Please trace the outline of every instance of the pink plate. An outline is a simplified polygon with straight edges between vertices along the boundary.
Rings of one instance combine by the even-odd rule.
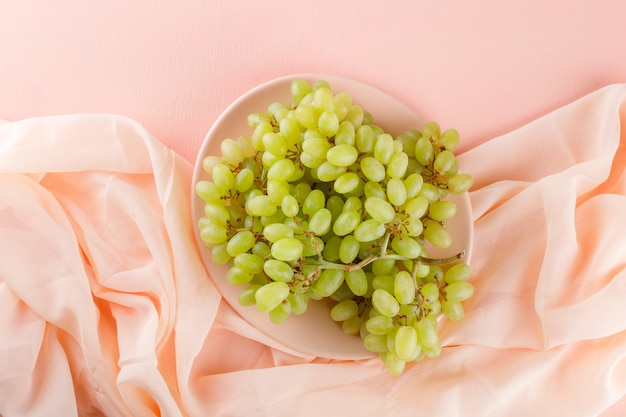
[[[411,108],[384,92],[363,82],[328,74],[298,74],[269,81],[247,92],[229,106],[213,125],[201,146],[195,165],[192,187],[192,217],[195,223],[203,216],[204,202],[196,195],[193,187],[198,181],[209,178],[202,168],[202,160],[208,155],[220,155],[220,142],[226,138],[232,138],[252,134],[246,120],[249,113],[266,111],[272,102],[290,103],[290,83],[295,78],[303,78],[309,81],[325,80],[329,83],[334,93],[345,91],[351,95],[354,102],[373,114],[374,122],[391,134],[396,135],[409,128],[419,128],[424,122]],[[332,359],[357,360],[375,356],[363,347],[360,337],[346,335],[329,316],[329,304],[325,302],[310,302],[307,312],[299,316],[292,315],[286,322],[278,325],[272,323],[266,313],[261,313],[254,307],[242,307],[237,300],[241,288],[228,284],[225,278],[227,267],[214,265],[209,251],[196,232],[195,238],[207,270],[227,302],[246,320],[266,335],[288,347],[306,354]],[[429,249],[430,256],[439,257],[450,256],[462,250],[466,251],[465,262],[470,260],[473,231],[472,215],[468,193],[450,197],[458,206],[457,214],[448,227],[453,239],[453,246],[445,250]]]

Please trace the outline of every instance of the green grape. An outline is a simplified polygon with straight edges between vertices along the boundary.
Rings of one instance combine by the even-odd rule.
[[[334,190],[338,193],[342,194],[346,194],[351,192],[355,190],[359,186],[360,180],[357,174],[352,172],[347,172],[342,174],[335,180],[334,185]]]
[[[344,118],[344,120],[351,122],[357,129],[363,124],[364,124],[365,114],[364,110],[359,106],[354,104],[350,106]]]
[[[317,169],[316,174],[320,181],[325,182],[329,182],[334,181],[347,171],[345,166],[336,166],[328,161],[324,161]]]
[[[346,235],[341,241],[339,249],[339,258],[343,263],[348,264],[352,262],[356,259],[360,248],[360,243],[355,239],[353,235]]]
[[[271,223],[263,227],[263,237],[268,241],[274,243],[281,239],[288,238],[292,238],[294,235],[294,230],[289,226],[285,224],[281,223]]]
[[[358,225],[354,231],[354,237],[360,242],[366,242],[373,241],[380,238],[384,235],[386,230],[384,224],[374,219],[369,219],[362,222]]]
[[[448,189],[451,193],[456,194],[460,194],[465,192],[469,190],[473,184],[473,177],[468,174],[457,174],[449,178],[447,183]]]
[[[321,273],[316,283],[316,289],[319,294],[323,297],[328,297],[332,295],[343,284],[345,277],[345,272],[341,270],[335,269],[324,269]]]
[[[263,216],[270,216],[276,213],[277,209],[277,206],[268,195],[256,195],[249,198],[246,202],[246,211],[249,215],[258,217]]]
[[[327,82],[321,81],[323,82],[319,82],[318,86],[313,88],[314,90],[314,95],[313,102],[316,108],[322,111],[334,111],[335,98],[330,89],[330,87]]]
[[[206,217],[213,223],[218,225],[225,226],[230,219],[230,213],[225,207],[218,203],[206,203],[204,207],[204,213]]]
[[[227,163],[234,166],[238,165],[242,161],[244,157],[243,151],[237,142],[230,138],[228,138],[223,140],[220,144],[220,148],[222,155],[222,159]]]
[[[227,245],[226,241],[222,242],[222,243],[212,246],[211,251],[212,259],[216,265],[225,265],[231,261],[232,257],[228,253],[226,249]]]
[[[404,177],[407,170],[409,160],[408,155],[404,152],[401,151],[393,153],[391,157],[388,164],[386,173],[389,178],[396,178],[401,179]]]
[[[226,274],[226,279],[229,284],[234,285],[241,285],[249,283],[252,280],[253,274],[249,272],[242,269],[235,265],[229,268]]]
[[[422,196],[418,196],[408,200],[402,208],[403,211],[412,218],[418,219],[425,215],[429,207],[429,201]]]
[[[429,208],[429,217],[435,220],[440,221],[444,221],[452,218],[456,214],[457,208],[456,204],[450,201],[442,200],[441,201],[437,201],[431,204]]]
[[[441,310],[445,316],[449,319],[453,321],[459,321],[463,319],[465,313],[464,308],[460,301],[455,301],[445,300],[441,302]]]
[[[396,138],[397,141],[402,144],[402,148],[409,158],[414,158],[415,145],[417,141],[417,138],[405,132]]]
[[[274,308],[275,309],[270,310],[268,315],[273,324],[278,324],[282,323],[287,320],[291,313],[291,303],[284,301]]]
[[[296,198],[292,194],[288,194],[283,197],[281,204],[281,210],[285,216],[290,217],[295,217],[298,213],[300,209],[299,204]]]
[[[415,198],[421,190],[422,186],[424,182],[422,175],[417,173],[413,173],[404,179],[403,183],[405,187],[406,191],[406,198],[409,199]]]
[[[395,151],[393,143],[394,141],[392,136],[388,134],[384,133],[378,137],[374,146],[373,154],[375,159],[376,159],[383,164],[386,165],[389,163],[394,152]]]
[[[301,125],[307,129],[318,129],[318,121],[320,113],[317,108],[310,104],[300,103],[300,105],[295,108],[295,114],[296,118]]]
[[[360,224],[361,218],[360,214],[355,210],[345,210],[338,216],[333,225],[333,231],[335,235],[340,236],[344,236],[348,234],[353,232]]]
[[[409,236],[395,235],[391,241],[391,247],[395,253],[399,255],[410,259],[414,259],[420,256],[422,249],[422,245],[414,239]]]
[[[309,228],[311,232],[318,236],[325,235],[330,229],[331,225],[332,215],[330,211],[326,208],[321,208],[312,215],[309,221]]]
[[[418,162],[424,166],[430,165],[434,159],[434,151],[433,146],[428,137],[423,137],[417,140],[414,151],[414,155]]]
[[[437,142],[439,145],[450,151],[455,151],[458,146],[460,142],[460,137],[459,132],[455,129],[449,129],[444,131],[438,139]]]
[[[248,115],[246,121],[249,127],[253,129],[260,123],[263,122],[269,122],[271,119],[271,114],[260,112],[253,112]]]
[[[444,275],[444,279],[446,283],[450,284],[456,282],[467,281],[470,276],[470,268],[468,264],[463,263],[459,263],[454,265],[447,270]]]
[[[292,267],[287,263],[279,260],[273,259],[267,259],[262,266],[264,273],[274,281],[279,282],[291,282],[294,275],[294,271]]]
[[[397,376],[403,373],[406,365],[406,361],[402,359],[394,352],[391,351],[384,354],[384,362],[387,368],[389,373],[394,376]]]
[[[251,169],[244,168],[236,175],[235,180],[235,189],[239,192],[245,192],[249,190],[252,186],[255,178],[254,173]]]
[[[294,102],[296,105],[308,94],[312,91],[311,87],[306,80],[299,78],[293,80],[290,84],[290,92]]]
[[[202,240],[206,243],[210,245],[216,245],[225,242],[227,239],[227,229],[223,226],[210,223],[211,224],[204,225],[200,231],[200,235]]]
[[[195,189],[196,193],[206,202],[216,203],[221,202],[222,193],[215,184],[206,180],[202,180],[196,183]]]
[[[379,288],[374,291],[372,295],[372,303],[373,307],[377,310],[383,315],[387,317],[392,317],[398,314],[400,306],[398,302],[393,295],[392,295],[387,291],[383,289]]]
[[[356,161],[358,157],[358,153],[357,149],[353,146],[348,144],[341,144],[333,146],[329,149],[326,155],[327,161],[335,166],[340,167],[346,167],[351,165]]]
[[[399,271],[395,278],[394,285],[394,295],[397,300],[400,304],[408,304],[414,301],[416,292],[415,283],[412,278],[410,273],[406,271]]]
[[[371,126],[367,125],[360,125],[356,131],[355,145],[358,151],[362,153],[370,153],[373,151],[376,138],[374,131]]]
[[[343,210],[344,202],[343,198],[337,195],[332,195],[327,199],[326,204],[326,208],[331,212],[332,218],[333,223]]]
[[[343,211],[348,211],[352,210],[357,212],[361,210],[363,204],[360,198],[356,197],[350,197],[348,198],[347,198],[342,208]]]
[[[336,113],[330,110],[326,110],[321,113],[318,119],[318,128],[321,133],[326,136],[329,137],[335,136],[339,128],[339,119]]]
[[[387,275],[391,274],[396,264],[396,260],[389,258],[381,258],[383,259],[378,259],[373,262],[371,270],[376,275]]]
[[[322,165],[321,164],[325,162],[325,158],[317,158],[307,152],[304,151],[300,153],[300,162],[307,168],[313,169],[317,168]]]
[[[354,125],[350,122],[346,121],[342,121],[339,125],[339,127],[335,135],[335,144],[345,144],[355,146],[356,144],[356,131]],[[345,108],[344,117],[347,112],[347,108]]]
[[[386,334],[381,335],[370,333],[363,338],[364,347],[368,350],[372,352],[388,352],[387,345],[387,338]]]
[[[365,271],[362,269],[349,270],[345,275],[345,280],[349,288],[355,296],[363,296],[367,293],[368,289],[368,280]]]
[[[312,137],[304,140],[302,144],[302,150],[315,159],[321,159],[322,161],[326,158],[326,154],[332,146],[326,138],[318,137]]]
[[[213,169],[215,165],[223,163],[223,161],[220,157],[216,156],[208,156],[203,159],[202,164],[203,169],[208,173],[212,175]]]
[[[339,302],[330,310],[330,314],[331,318],[335,321],[344,321],[350,319],[358,314],[358,306],[356,302],[352,299],[348,299]]]
[[[364,193],[367,198],[376,197],[385,200],[386,198],[386,193],[382,186],[377,182],[372,181],[368,181],[364,187]]]
[[[325,207],[326,198],[322,190],[316,189],[309,192],[302,204],[302,210],[305,215],[311,216],[321,209]]]
[[[424,227],[423,234],[426,239],[434,245],[441,248],[446,248],[450,247],[452,243],[452,239],[450,235],[444,228],[440,223],[430,220],[426,220],[424,223]]]
[[[294,294],[290,294],[287,299],[291,306],[291,311],[293,314],[300,315],[305,313],[308,307],[308,296],[303,293],[296,293]]]
[[[245,306],[251,306],[256,304],[255,293],[261,286],[260,284],[251,284],[246,287],[242,290],[240,292],[238,296],[238,301],[240,305]]]
[[[330,297],[333,300],[338,302],[354,298],[354,294],[351,291],[347,285],[345,281],[345,274],[344,276],[344,280],[340,286]]]
[[[390,178],[387,183],[387,188],[386,192],[388,201],[395,206],[398,207],[402,206],[406,202],[407,196],[407,191],[403,181],[397,178]]]
[[[385,177],[386,173],[385,168],[381,162],[374,158],[369,156],[363,157],[360,162],[360,167],[363,174],[368,181],[378,182],[382,181]]]
[[[244,271],[248,272],[252,274],[260,273],[263,269],[264,262],[263,258],[257,255],[250,253],[241,253],[235,256],[233,261],[234,265]]]
[[[422,137],[431,140],[437,139],[441,134],[440,126],[435,122],[433,121],[429,121],[423,126],[422,131]]]
[[[294,238],[284,238],[277,241],[270,246],[272,256],[276,259],[289,262],[295,261],[302,256],[303,250],[303,244],[298,240]]]
[[[445,287],[444,292],[446,299],[450,301],[455,301],[459,302],[464,301],[472,297],[474,292],[474,288],[470,282],[464,281],[458,281],[449,284]]]
[[[336,262],[339,260],[339,256],[340,246],[342,241],[341,237],[335,235],[331,237],[326,243],[323,249],[322,253],[325,260],[331,262]],[[335,222],[335,226],[338,224]]]
[[[342,328],[343,332],[349,335],[354,335],[360,332],[362,326],[363,320],[362,316],[355,315],[345,320],[342,324]]]
[[[379,315],[368,319],[365,324],[367,331],[372,334],[381,335],[385,335],[392,331],[394,327],[393,318],[382,315]]]
[[[437,323],[427,318],[424,318],[416,322],[413,326],[415,328],[417,335],[417,339],[419,343],[422,347],[429,347],[436,346],[439,342],[439,337],[437,331]]]
[[[426,304],[431,304],[437,301],[440,295],[439,287],[434,283],[428,283],[420,288],[420,292]]]
[[[284,282],[275,281],[264,285],[256,290],[255,295],[256,304],[259,311],[264,312],[269,312],[286,300],[290,292],[288,284]]]
[[[365,200],[364,206],[367,213],[374,219],[380,223],[389,223],[394,219],[396,212],[393,206],[388,202],[380,198],[376,197],[370,197]]]
[[[272,203],[277,207],[281,202],[283,198],[290,193],[289,185],[286,181],[272,180],[268,180],[266,184],[267,190],[266,189],[267,195]],[[282,215],[282,211],[276,210],[272,215],[263,217],[269,217],[277,214]]]
[[[247,230],[242,230],[233,235],[228,242],[226,249],[230,256],[235,257],[240,254],[248,251],[255,245],[256,239],[254,235],[251,231]]]
[[[452,152],[448,150],[444,150],[439,153],[435,158],[433,166],[436,172],[442,175],[454,175],[458,169],[459,164],[455,156]]]
[[[235,177],[229,167],[223,163],[219,163],[213,167],[212,173],[212,177],[215,184],[217,188],[223,191],[229,191],[233,189],[235,184]]]
[[[436,186],[430,183],[424,183],[422,186],[418,195],[426,199],[430,203],[438,201],[440,197],[439,190]]]
[[[253,247],[252,249],[252,253],[262,258],[264,258],[268,257],[271,253],[269,246],[267,243],[261,241],[257,241]]]
[[[288,159],[282,159],[275,162],[270,168],[267,172],[267,180],[286,181],[293,175],[295,171],[295,167],[292,161]]]
[[[397,330],[395,338],[395,348],[396,353],[400,359],[405,360],[409,360],[413,355],[415,350],[418,343],[417,333],[414,327],[405,325],[406,326],[402,326]]]
[[[394,291],[395,279],[393,275],[393,270],[388,273],[390,274],[380,275],[375,275],[372,280],[371,285],[374,290],[379,289],[383,289],[393,295]]]

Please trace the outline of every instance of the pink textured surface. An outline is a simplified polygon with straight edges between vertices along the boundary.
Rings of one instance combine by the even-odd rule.
[[[502,4],[495,0],[470,2],[426,1],[375,2],[322,0],[314,2],[279,0],[187,1],[183,3],[159,1],[125,1],[89,2],[73,0],[41,1],[25,0],[17,2],[3,1],[0,10],[0,119],[13,121],[34,116],[76,113],[112,113],[132,117],[150,130],[153,135],[189,161],[194,160],[204,136],[218,116],[234,99],[262,82],[291,73],[326,72],[363,80],[401,99],[425,118],[437,120],[445,127],[455,127],[463,134],[462,151],[512,130],[607,84],[626,82],[626,55],[624,51],[626,3],[622,1],[533,1]],[[602,415],[606,417],[623,416],[626,412],[624,400]]]

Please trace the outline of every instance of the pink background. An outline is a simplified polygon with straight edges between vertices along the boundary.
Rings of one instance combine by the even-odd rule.
[[[68,0],[45,1],[23,0],[18,2],[3,0],[0,15],[0,119],[13,120],[40,115],[93,112],[117,113],[135,118],[161,140],[189,160],[194,160],[201,141],[215,119],[234,99],[257,84],[279,76],[302,72],[329,72],[363,80],[397,96],[427,118],[461,131],[465,148],[511,130],[566,103],[603,86],[626,80],[626,55],[624,51],[626,4],[622,1],[543,1],[507,2],[486,0],[468,2],[442,1],[406,1],[369,2],[350,0],[291,1],[287,0],[140,1],[112,0],[104,2]]]
[[[3,0],[0,4],[0,118],[11,121],[35,116],[74,113],[116,113],[136,119],[173,150],[193,162],[204,136],[217,117],[233,100],[259,83],[287,74],[305,72],[327,72],[363,80],[402,99],[427,119],[435,119],[444,127],[456,127],[462,134],[464,150],[520,126],[601,87],[626,81],[626,56],[624,52],[626,3],[622,1],[543,1],[507,2],[487,0],[469,2],[437,1],[400,1],[370,2],[351,0],[290,1],[286,0],[156,1]],[[616,406],[605,415],[623,415]]]

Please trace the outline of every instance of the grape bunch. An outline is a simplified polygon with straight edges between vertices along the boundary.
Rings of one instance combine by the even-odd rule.
[[[295,78],[290,85],[291,103],[272,103],[265,111],[250,114],[247,119],[250,131],[235,139],[225,138],[220,145],[221,155],[207,155],[201,164],[211,179],[197,181],[195,191],[204,201],[204,215],[197,224],[201,238],[210,249],[214,263],[228,266],[226,281],[241,288],[238,301],[268,314],[273,323],[281,323],[292,314],[303,314],[311,300],[331,299],[330,318],[338,323],[346,334],[360,336],[366,348],[379,354],[391,375],[402,374],[406,363],[440,355],[438,320],[441,315],[455,321],[464,317],[463,302],[473,295],[469,266],[462,262],[463,252],[443,260],[430,258],[427,252],[428,244],[445,249],[453,242],[445,224],[456,214],[456,204],[445,199],[447,195],[465,193],[474,183],[471,175],[459,172],[459,163],[454,153],[459,143],[459,133],[453,129],[442,131],[436,122],[428,122],[420,129],[409,129],[395,137],[376,125],[371,114],[355,103],[347,92],[333,93],[329,84],[323,80],[312,83]]]

